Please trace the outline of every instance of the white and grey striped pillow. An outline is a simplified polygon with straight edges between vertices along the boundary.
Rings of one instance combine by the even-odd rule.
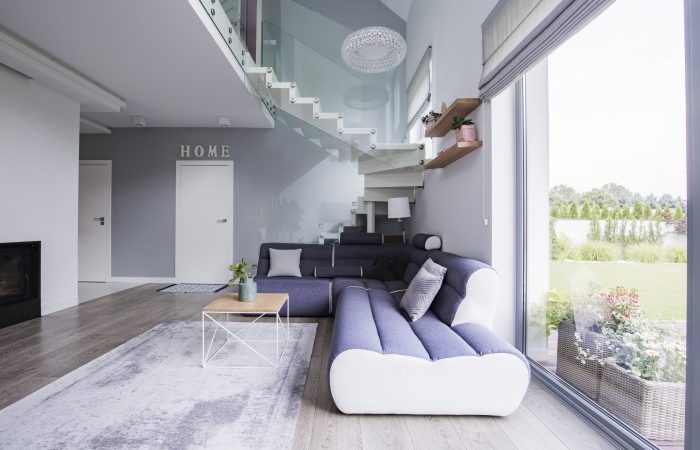
[[[414,322],[422,317],[426,313],[439,290],[442,284],[447,269],[432,261],[432,259],[428,259],[419,270],[410,283],[400,302],[400,307],[405,310],[408,315],[411,322]]]

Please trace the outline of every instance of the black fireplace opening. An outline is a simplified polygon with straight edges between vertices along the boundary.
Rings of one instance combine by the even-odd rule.
[[[40,284],[40,241],[30,242],[0,243],[0,328],[8,326],[39,317],[41,313]]]

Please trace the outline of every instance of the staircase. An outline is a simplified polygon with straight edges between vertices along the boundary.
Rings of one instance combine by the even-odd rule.
[[[411,203],[415,202],[417,188],[423,188],[425,156],[424,146],[420,143],[392,143],[378,142],[378,129],[374,127],[346,127],[343,112],[323,110],[321,98],[313,96],[303,96],[300,88],[295,81],[280,80],[273,66],[257,66],[249,53],[243,51],[239,56],[233,51],[247,76],[246,83],[250,92],[259,97],[276,121],[304,136],[307,140],[339,160],[350,161],[357,164],[358,174],[364,176],[364,194],[351,206],[352,218],[350,226],[365,226],[368,232],[375,231],[375,215],[387,215],[387,200],[393,197],[408,197]],[[207,0],[201,0],[203,5],[215,24],[221,22],[220,15],[216,21],[210,11],[216,11]],[[238,30],[238,24],[222,32],[222,36],[231,35],[231,30]],[[275,39],[262,40],[270,45]],[[233,35],[228,38],[231,49],[231,39],[239,36]],[[280,60],[279,55],[272,60]],[[221,4],[213,3],[217,8]]]

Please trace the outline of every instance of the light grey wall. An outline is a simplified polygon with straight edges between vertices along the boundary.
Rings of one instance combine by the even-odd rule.
[[[700,449],[700,432],[697,425],[700,414],[700,308],[698,304],[700,297],[700,236],[700,167],[700,6],[697,1],[685,0],[686,26],[685,40],[686,48],[686,74],[687,120],[688,213],[688,272],[687,277],[688,289],[687,318],[688,370],[686,382],[687,387],[686,392],[687,399],[686,410],[686,430],[685,449]]]
[[[350,218],[351,203],[362,193],[362,178],[353,164],[336,160],[298,134],[279,124],[275,129],[167,129],[114,129],[111,135],[82,135],[80,142],[80,159],[112,159],[112,275],[116,277],[173,277],[175,272],[175,163],[180,157],[180,145],[229,145],[234,166],[234,257],[256,262],[259,244],[264,241],[301,242],[315,242],[319,231],[332,230],[339,222]]]
[[[408,55],[406,59],[407,79],[411,78],[428,46],[432,44],[433,72],[433,108],[439,111],[442,101],[448,105],[457,97],[478,97],[478,84],[481,73],[481,24],[495,4],[495,0],[442,0],[438,2],[413,1],[407,24]],[[491,263],[491,229],[484,221],[489,203],[489,178],[484,176],[488,162],[486,153],[483,149],[474,152],[443,169],[426,171],[425,188],[418,193],[413,215],[409,223],[410,230],[435,233],[442,236],[445,250]],[[454,143],[453,133],[449,133],[445,138],[432,140],[437,151],[450,146]],[[472,115],[481,136],[484,125],[482,107]],[[444,30],[459,30],[458,37]]]

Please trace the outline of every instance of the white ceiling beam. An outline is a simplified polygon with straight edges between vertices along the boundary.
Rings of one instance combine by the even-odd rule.
[[[27,44],[3,29],[0,29],[0,63],[5,65],[31,78],[37,82],[80,103],[82,111],[99,112],[118,112],[127,105],[125,101],[81,75]]]

